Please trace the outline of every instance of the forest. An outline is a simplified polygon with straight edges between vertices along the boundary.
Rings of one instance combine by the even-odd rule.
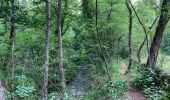
[[[0,0],[0,100],[170,100],[170,21],[170,0]]]

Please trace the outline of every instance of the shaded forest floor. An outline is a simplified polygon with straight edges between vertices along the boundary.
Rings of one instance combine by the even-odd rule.
[[[87,90],[90,85],[90,80],[88,74],[88,69],[85,67],[80,66],[76,75],[73,79],[68,85],[67,87],[68,91],[68,93],[72,96],[70,97],[74,100],[80,100],[82,99],[84,95],[86,95]]]
[[[119,71],[120,77],[122,80],[126,80],[125,78],[127,77],[127,80],[128,84],[129,88],[128,92],[127,97],[128,100],[146,100],[146,98],[142,92],[142,91],[138,89],[138,88],[133,85],[132,84],[132,75],[131,77],[130,73],[126,75],[127,67],[128,69],[127,63],[126,65],[123,61],[121,64],[121,67]]]
[[[69,95],[73,96],[70,98],[73,98],[68,100],[82,100],[83,96],[85,96],[88,91],[87,91],[90,86],[91,81],[90,80],[88,74],[88,70],[86,68],[80,67],[79,68],[78,73],[76,75],[70,83],[69,83],[67,88],[68,90]],[[127,95],[127,100],[146,100],[146,98],[144,94],[143,94],[141,90],[140,90],[136,87],[133,85],[132,84],[132,75],[131,77],[130,73],[126,75],[125,74],[126,70],[127,72],[127,64],[126,64],[123,62],[121,62],[120,71],[119,69],[120,79],[127,81],[129,89]]]

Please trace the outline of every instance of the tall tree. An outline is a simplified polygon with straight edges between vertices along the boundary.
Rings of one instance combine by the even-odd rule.
[[[164,32],[165,29],[168,22],[170,18],[170,13],[169,15],[170,11],[170,0],[163,0],[161,9],[161,13],[157,28],[155,34],[155,35],[152,42],[150,49],[150,55],[148,57],[147,63],[146,65],[151,67],[154,68],[156,64],[157,59],[160,47],[161,42]]]
[[[11,21],[10,19],[11,24],[10,37],[10,48],[9,52],[10,52],[9,60],[9,64],[11,71],[11,78],[12,82],[11,87],[11,92],[14,91],[14,86],[13,82],[14,78],[15,66],[15,62],[14,53],[15,49],[16,37],[16,0],[11,0]],[[11,99],[13,100],[14,99],[13,96],[11,96],[12,98]]]
[[[50,22],[51,18],[50,11],[50,0],[46,0],[46,21],[47,19],[46,26],[46,35],[45,39],[46,37],[45,42],[45,63],[44,61],[45,65],[45,73],[44,78],[43,91],[43,95],[42,100],[48,100],[48,76],[49,62],[49,54],[50,40]]]
[[[150,50],[149,49],[150,42],[149,44],[149,38],[148,34],[149,32],[154,26],[157,21],[158,17],[156,17],[153,23],[150,27],[147,28],[149,29],[148,31],[146,26],[145,28],[145,25],[140,18],[136,10],[131,1],[129,1],[132,8],[136,16],[138,21],[142,27],[145,34],[145,37],[142,43],[139,48],[137,55],[138,59],[138,62],[140,65],[141,61],[141,52],[143,47],[146,41],[147,52],[149,57]]]
[[[126,3],[127,9],[128,7],[129,17],[129,26],[128,30],[129,30],[128,34],[128,38],[129,50],[130,55],[129,62],[128,69],[130,69],[133,63],[133,54],[134,56],[133,52],[132,39],[132,23],[133,19],[132,14],[132,10],[129,4],[130,2],[130,0],[127,0]]]
[[[62,17],[62,0],[58,0],[58,14],[57,17],[58,17],[57,21],[58,19],[57,23],[58,37],[58,42],[59,40],[58,47],[58,52],[59,62],[60,76],[62,89],[61,90],[61,95],[60,100],[63,100],[64,98],[66,84],[65,83],[64,67],[63,64],[63,57],[62,42],[62,28],[61,30],[62,24],[61,25]]]

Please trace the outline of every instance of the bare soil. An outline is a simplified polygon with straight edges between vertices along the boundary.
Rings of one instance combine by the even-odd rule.
[[[127,98],[129,100],[146,100],[146,98],[144,94],[143,94],[141,90],[140,90],[136,87],[132,85],[131,86],[132,79],[130,75],[128,74],[126,75],[127,68],[128,68],[127,64],[126,64],[122,62],[121,64],[121,68],[120,68],[119,72],[121,79],[125,80],[126,77],[128,77],[127,81],[130,88],[129,87]]]

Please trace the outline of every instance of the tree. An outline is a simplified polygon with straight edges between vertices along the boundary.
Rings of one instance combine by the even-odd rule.
[[[164,32],[165,29],[168,22],[170,18],[170,13],[169,15],[170,9],[169,10],[170,6],[170,1],[168,0],[163,0],[161,9],[161,13],[157,28],[156,27],[156,31],[150,48],[150,53],[148,57],[147,63],[146,65],[153,68],[155,67],[157,59],[159,52],[161,42]]]
[[[44,61],[45,67],[45,73],[44,78],[43,91],[43,95],[42,100],[48,100],[48,76],[49,62],[49,54],[50,40],[50,26],[51,22],[50,24],[51,17],[50,12],[50,0],[46,0],[46,15],[47,13],[46,18],[47,22],[46,23],[46,32],[45,47],[45,63]]]
[[[129,49],[130,57],[129,62],[128,69],[130,69],[133,63],[133,54],[134,56],[133,52],[132,39],[132,23],[133,19],[132,14],[132,10],[129,4],[130,2],[130,0],[127,0],[126,3],[127,9],[128,7],[129,17],[129,26],[128,39]]]
[[[141,52],[144,45],[147,40],[147,51],[149,46],[148,40],[148,36],[146,34],[148,34],[148,32],[145,34],[145,37],[142,43],[139,48],[138,53],[137,51],[138,63],[141,64]],[[151,26],[150,28],[149,26],[149,30],[153,30],[152,29],[157,21],[158,17],[156,17],[152,25]],[[149,51],[148,50],[148,52],[149,52]],[[149,56],[149,53],[148,54]]]
[[[144,31],[145,37],[139,48],[137,54],[138,62],[140,65],[141,61],[141,52],[143,47],[146,41],[147,52],[149,57],[149,47],[150,43],[149,42],[149,38],[148,34],[152,29],[157,21],[158,17],[156,17],[154,21],[150,27],[146,27],[146,26],[142,21],[142,20],[139,16],[136,9],[135,8],[131,2],[132,1],[129,1],[132,8],[136,16],[138,21],[142,27],[143,31]]]
[[[147,51],[149,56],[149,45],[148,34],[146,33],[148,33],[146,28],[144,24],[139,17],[136,10],[135,9],[131,1],[129,0],[129,2],[137,18],[137,19],[142,27],[145,34],[145,36],[144,40],[140,46],[138,52],[137,57],[138,55],[138,63],[140,64],[141,63],[141,59],[140,54],[143,47],[145,43],[146,40],[147,47]]]
[[[62,24],[61,26],[62,14],[62,0],[58,0],[58,16],[57,14],[58,19],[57,23],[58,37],[58,50],[59,64],[60,76],[62,89],[61,90],[61,95],[60,100],[63,100],[64,99],[65,89],[66,86],[65,83],[64,69],[63,62],[63,57],[62,42],[62,29],[61,28]]]
[[[96,33],[97,40],[98,46],[99,44],[99,49],[101,56],[102,59],[105,65],[106,71],[107,75],[108,74],[109,81],[112,85],[112,82],[111,75],[110,75],[108,66],[107,61],[105,55],[106,54],[104,50],[102,48],[102,44],[99,33],[98,24],[98,0],[96,0],[96,17],[95,15],[96,19],[96,25],[95,23],[96,31],[97,35]],[[108,22],[110,17],[111,14],[108,14]],[[111,13],[111,11],[109,12]],[[112,5],[111,4],[111,6],[112,6]],[[108,31],[107,30],[107,32],[108,32]]]
[[[9,49],[10,55],[9,60],[9,64],[11,71],[11,78],[12,82],[11,87],[11,92],[15,91],[14,90],[14,86],[13,82],[14,78],[15,66],[15,62],[14,53],[15,49],[16,37],[16,0],[11,0],[11,7],[12,5],[11,10],[11,21],[10,19],[11,24],[10,37],[9,36],[10,40],[10,51]],[[11,98],[13,100],[14,99],[12,95]]]

